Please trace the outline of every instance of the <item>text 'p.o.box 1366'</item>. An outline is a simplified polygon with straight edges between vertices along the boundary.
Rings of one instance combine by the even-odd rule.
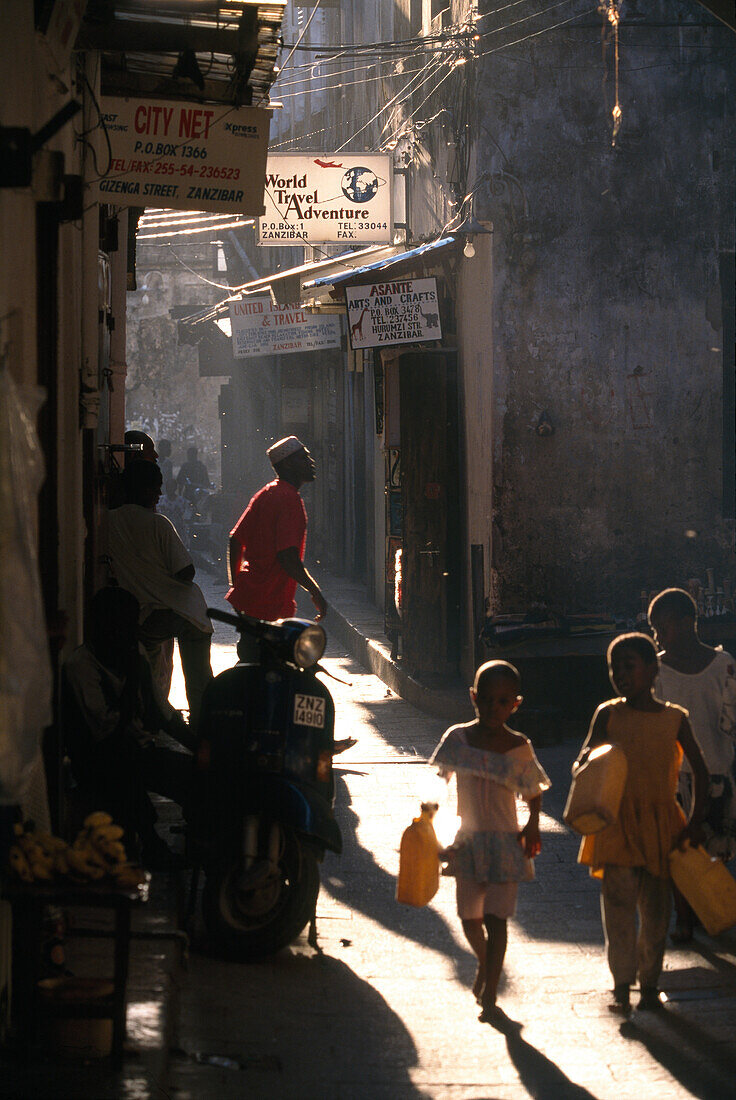
[[[234,358],[247,358],[265,355],[316,351],[341,346],[341,317],[336,314],[311,314],[297,304],[281,306],[273,303],[270,297],[252,297],[230,303],[230,316],[232,332],[233,354]]]
[[[356,349],[440,340],[442,336],[439,313],[436,279],[426,278],[346,287],[346,297],[351,348]]]
[[[147,206],[256,216],[264,212],[265,171],[271,111],[250,107],[233,108],[215,104],[101,96],[100,107],[103,125],[95,131],[97,163],[105,174],[94,181],[91,188],[99,201],[128,206]]]

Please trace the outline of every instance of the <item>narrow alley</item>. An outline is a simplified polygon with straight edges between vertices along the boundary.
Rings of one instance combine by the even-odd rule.
[[[184,978],[165,1095],[180,1100],[225,1100],[242,1096],[347,1100],[351,1098],[545,1098],[724,1097],[730,1094],[736,1062],[731,1042],[736,1024],[736,942],[732,933],[715,941],[701,935],[689,950],[669,951],[662,983],[670,1002],[662,1016],[637,1013],[625,1024],[605,1007],[610,978],[603,951],[597,886],[575,862],[577,840],[560,822],[577,742],[538,747],[538,755],[554,784],[544,806],[543,845],[535,882],[522,887],[516,919],[511,923],[501,1002],[512,1022],[502,1033],[478,1022],[478,1009],[469,991],[476,969],[456,916],[453,880],[443,879],[436,899],[422,911],[399,905],[394,898],[400,835],[426,797],[435,797],[444,785],[423,763],[448,723],[415,710],[333,644],[325,666],[352,686],[328,681],[337,706],[337,736],[356,735],[359,743],[336,762],[337,814],[346,844],[342,857],[326,856],[318,912],[319,953],[302,941],[268,963],[241,966],[193,952]],[[219,627],[213,661],[224,668],[233,660],[225,627]],[[204,1054],[215,1056],[208,1065],[195,1060]]]

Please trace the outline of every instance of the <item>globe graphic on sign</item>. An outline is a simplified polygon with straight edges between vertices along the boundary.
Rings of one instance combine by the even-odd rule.
[[[342,177],[341,186],[343,193],[348,199],[357,204],[366,203],[375,198],[379,185],[379,179],[373,171],[367,168],[359,166],[355,166],[348,169]]]

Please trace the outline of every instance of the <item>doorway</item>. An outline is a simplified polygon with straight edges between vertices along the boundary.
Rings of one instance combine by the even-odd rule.
[[[457,674],[460,656],[462,579],[461,574],[461,511],[457,369],[457,356],[450,350],[409,352],[401,355],[399,365],[400,390],[401,494],[403,516],[402,561],[402,635],[404,660],[409,673],[421,679],[448,680]]]

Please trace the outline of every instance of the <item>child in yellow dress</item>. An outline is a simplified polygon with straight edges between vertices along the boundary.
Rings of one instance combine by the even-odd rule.
[[[685,709],[656,699],[652,689],[659,670],[655,645],[647,635],[632,633],[617,637],[608,648],[608,664],[611,683],[621,695],[598,706],[587,737],[573,770],[584,763],[592,749],[601,744],[614,744],[624,751],[629,769],[617,821],[583,840],[578,861],[591,867],[591,874],[602,879],[602,914],[610,968],[614,979],[612,1010],[627,1014],[630,1008],[630,988],[638,974],[641,992],[638,1008],[652,1011],[661,1005],[658,988],[671,909],[671,891],[668,856],[672,849],[688,840],[699,842],[707,778],[704,762],[691,730]],[[688,824],[675,798],[683,751],[691,766],[695,781],[694,807]]]

